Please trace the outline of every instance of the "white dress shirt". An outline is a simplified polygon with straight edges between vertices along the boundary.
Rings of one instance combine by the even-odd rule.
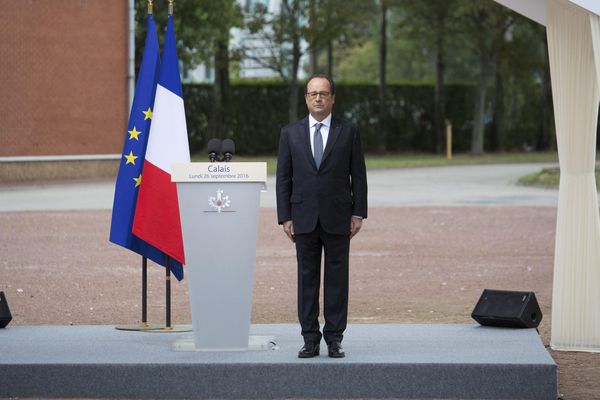
[[[309,120],[310,140],[311,150],[314,158],[314,137],[316,128],[316,124],[320,122],[322,125],[320,131],[322,137],[323,143],[323,150],[325,150],[328,138],[329,131],[331,124],[332,115],[330,114],[322,121],[317,121],[313,116],[309,114]]]

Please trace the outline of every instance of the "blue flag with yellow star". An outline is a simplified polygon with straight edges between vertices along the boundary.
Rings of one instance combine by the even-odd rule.
[[[163,266],[166,264],[166,257],[164,253],[132,234],[132,228],[136,207],[138,192],[142,179],[142,168],[147,146],[157,81],[159,76],[160,62],[159,46],[155,24],[152,15],[148,15],[146,43],[137,82],[126,135],[118,174],[116,182],[110,234],[110,241],[133,251]],[[183,279],[183,266],[175,260],[171,259],[171,270],[178,280]]]

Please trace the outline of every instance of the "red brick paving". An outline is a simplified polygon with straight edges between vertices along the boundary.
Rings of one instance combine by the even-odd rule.
[[[483,288],[534,291],[545,316],[539,328],[543,343],[549,343],[556,209],[547,207],[422,207],[416,208],[373,208],[359,235],[352,240],[349,323],[471,323],[470,314]],[[14,318],[12,324],[129,324],[139,322],[141,317],[140,302],[141,298],[140,257],[109,242],[110,210],[97,211],[0,213],[0,290],[5,292]],[[294,247],[276,224],[275,209],[261,209],[252,319],[253,323],[296,322],[296,280]],[[550,351],[559,368],[559,389],[566,399],[600,399],[600,354]],[[149,270],[149,323],[164,323],[164,269],[151,263]],[[172,287],[172,320],[175,325],[191,323],[186,282],[174,281]]]

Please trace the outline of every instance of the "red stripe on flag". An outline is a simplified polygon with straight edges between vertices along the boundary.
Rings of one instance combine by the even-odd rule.
[[[185,265],[185,260],[177,193],[176,184],[172,182],[170,174],[155,166],[147,158],[144,162],[142,183],[140,186],[132,232],[135,235],[161,250],[165,253]]]

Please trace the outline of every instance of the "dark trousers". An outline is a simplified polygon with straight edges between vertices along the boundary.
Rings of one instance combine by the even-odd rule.
[[[312,233],[295,235],[298,267],[298,314],[304,340],[308,342],[320,343],[322,335],[327,343],[334,341],[342,341],[347,322],[349,275],[349,248],[350,242],[349,235],[338,235],[326,233],[318,223],[316,228]],[[321,334],[318,320],[319,312],[319,297],[321,270],[321,256],[324,250],[325,255],[324,270],[324,310],[325,325]]]

